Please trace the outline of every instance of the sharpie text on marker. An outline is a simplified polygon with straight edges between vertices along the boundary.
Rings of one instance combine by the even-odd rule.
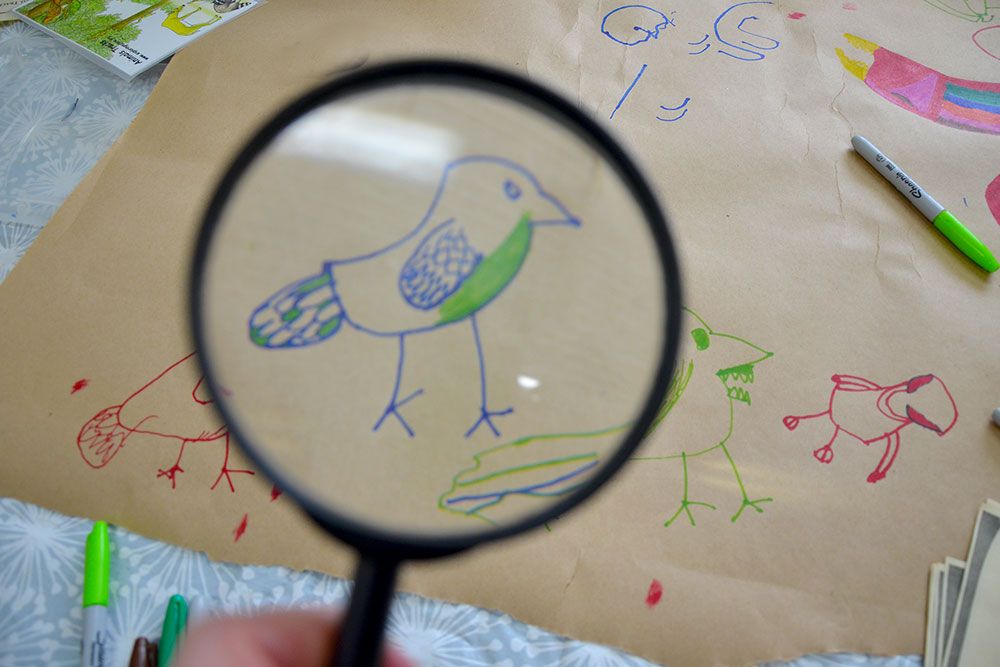
[[[923,216],[964,254],[986,271],[991,272],[996,271],[1000,265],[988,247],[984,244],[955,217],[926,192],[902,170],[864,137],[854,136],[851,141],[855,151],[885,178],[918,209]]]

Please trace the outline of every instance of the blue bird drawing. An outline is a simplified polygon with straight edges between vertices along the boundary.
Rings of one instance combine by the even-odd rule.
[[[496,299],[516,277],[530,251],[534,232],[541,227],[577,228],[582,224],[521,165],[501,157],[476,155],[459,158],[447,164],[426,213],[413,229],[394,242],[364,255],[325,261],[319,271],[282,287],[257,307],[249,318],[249,339],[257,346],[270,349],[304,348],[330,339],[345,325],[372,336],[395,340],[399,358],[390,398],[371,430],[378,431],[392,416],[411,438],[415,435],[400,408],[424,393],[422,388],[400,396],[407,337],[467,322],[475,344],[479,371],[480,413],[465,434],[468,439],[483,423],[497,436],[501,435],[493,419],[514,412],[512,407],[494,410],[488,405],[486,367],[476,314]]]

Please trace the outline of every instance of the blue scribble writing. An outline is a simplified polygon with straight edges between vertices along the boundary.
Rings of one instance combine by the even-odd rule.
[[[690,101],[690,97],[686,97],[680,105],[673,107],[669,107],[661,105],[659,108],[664,111],[669,112],[673,112],[680,111],[680,114],[672,118],[665,118],[660,116],[656,116],[657,120],[665,122],[674,122],[679,120],[684,117],[688,110],[687,105]]]
[[[751,22],[760,20],[756,15],[747,15],[749,5],[773,5],[773,0],[751,0],[732,4],[717,16],[713,24],[714,41],[710,33],[704,32],[698,40],[686,42],[690,49],[688,55],[698,56],[710,51],[716,41],[719,45],[713,52],[742,61],[757,61],[765,59],[765,52],[774,50],[780,46],[780,42],[768,36],[751,31],[747,26]],[[657,39],[666,26],[676,26],[675,22],[664,13],[644,5],[624,5],[613,10],[604,16],[601,26],[602,33],[617,43],[629,47]],[[680,112],[659,114],[654,117],[661,122],[676,122],[686,115],[690,98],[686,97],[680,105],[674,107],[660,105],[661,112]],[[625,90],[608,118],[613,119],[626,100],[636,87],[649,65],[644,64]]]
[[[765,41],[765,45],[740,39],[739,45],[724,38],[720,32],[720,27],[732,39],[740,38],[729,29],[736,14],[730,17],[730,13],[740,7],[759,4],[768,5],[774,4],[769,0],[751,0],[732,5],[720,14],[714,22],[713,27],[716,37],[721,44],[740,53],[734,53],[728,50],[718,49],[718,53],[743,61],[756,61],[764,59],[765,54],[760,52],[776,49],[781,43],[777,40],[751,32],[743,28],[744,22],[759,20],[757,16],[746,16],[737,22],[734,31]]]
[[[689,52],[689,55],[699,55],[703,53],[711,47],[711,43],[706,43],[710,36],[706,33],[701,39],[695,42],[688,42],[687,44],[691,46],[699,46],[703,45],[700,50]]]
[[[647,69],[647,64],[643,64],[637,74],[618,101],[609,118],[609,120],[614,118],[615,115],[632,91],[640,79]]]
[[[660,31],[664,29],[669,25],[674,25],[673,21],[661,12],[644,5],[622,5],[604,16],[601,25],[601,32],[613,41],[626,46],[634,46],[659,37]]]
[[[497,437],[499,433],[492,419],[513,413],[513,407],[490,410],[487,393],[487,373],[477,314],[499,296],[516,277],[530,250],[534,230],[545,227],[577,228],[582,224],[548,191],[527,168],[499,156],[465,156],[446,165],[430,204],[422,219],[399,239],[367,254],[325,261],[319,272],[289,283],[260,304],[249,317],[248,333],[251,343],[264,349],[292,349],[312,346],[334,336],[344,325],[378,338],[395,339],[398,356],[391,396],[372,429],[378,431],[391,415],[411,438],[415,433],[399,409],[423,393],[420,388],[401,396],[407,337],[430,332],[446,326],[468,322],[475,346],[479,376],[479,414],[464,436],[469,437],[484,423]],[[500,243],[489,233],[499,225],[509,226],[509,232]],[[370,303],[364,298],[372,293],[385,296],[377,303]],[[482,229],[484,215],[494,226]],[[370,284],[372,280],[389,282],[385,287]]]

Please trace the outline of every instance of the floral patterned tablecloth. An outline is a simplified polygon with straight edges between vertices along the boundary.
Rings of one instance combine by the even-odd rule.
[[[139,112],[164,68],[162,64],[128,83],[101,70],[47,36],[19,23],[0,25],[0,282],[4,279],[66,197]],[[204,555],[112,528],[111,635],[115,641],[113,665],[126,665],[134,636],[157,636],[168,597],[175,592],[200,594],[215,609],[234,614],[277,605],[343,605],[349,589],[346,581],[312,572],[298,572],[279,567],[254,567],[214,562]],[[78,665],[82,615],[80,607],[84,541],[92,522],[60,515],[17,500],[0,498],[0,666]],[[608,648],[556,636],[498,613],[399,593],[392,611],[387,636],[421,665],[450,666],[496,665],[581,666],[647,666],[651,663]],[[805,657],[790,663],[770,663],[770,667],[919,667],[920,657],[873,658],[851,654]]]

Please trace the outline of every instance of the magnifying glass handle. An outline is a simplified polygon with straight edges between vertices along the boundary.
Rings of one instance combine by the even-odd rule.
[[[379,661],[387,618],[394,591],[399,562],[392,560],[384,560],[363,556],[358,565],[347,615],[333,657],[333,667],[374,667]]]

